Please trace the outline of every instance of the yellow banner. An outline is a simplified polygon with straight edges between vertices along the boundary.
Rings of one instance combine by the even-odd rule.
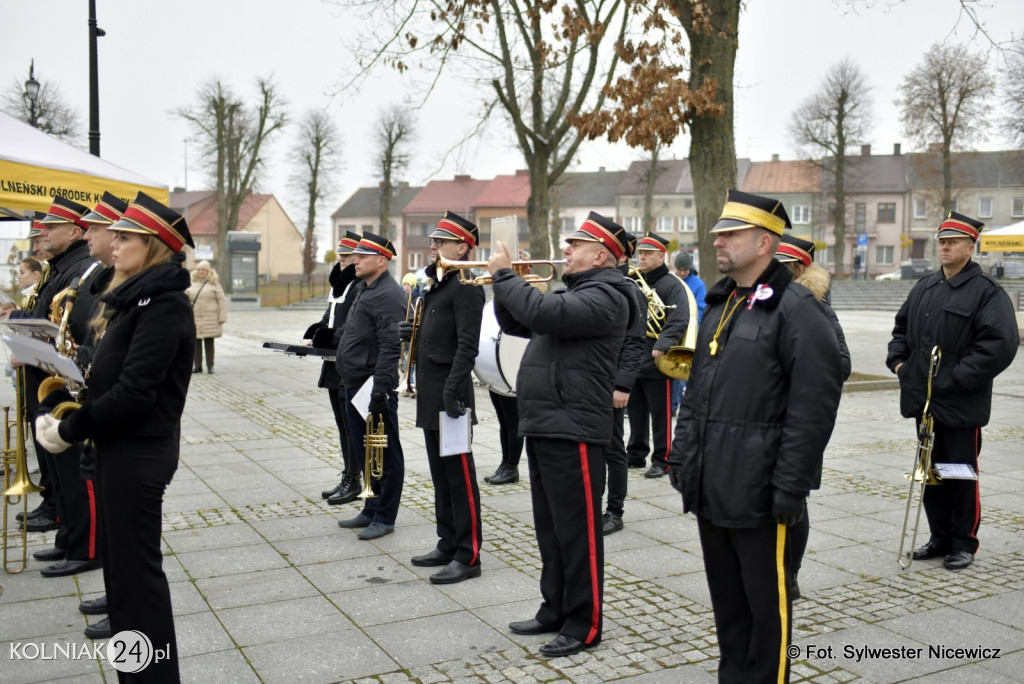
[[[83,174],[0,160],[0,206],[14,209],[46,211],[50,207],[55,196],[62,196],[84,205],[92,209],[106,190],[127,202],[131,202],[140,190],[165,204],[169,201],[167,188],[149,186],[114,180]]]
[[[984,252],[1024,252],[1024,236],[1018,235],[985,235],[984,232],[981,236],[981,243],[980,250]]]

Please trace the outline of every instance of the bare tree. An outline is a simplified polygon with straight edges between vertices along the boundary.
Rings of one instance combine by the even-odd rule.
[[[846,200],[847,161],[848,149],[865,141],[872,128],[870,89],[858,65],[850,59],[844,59],[831,66],[819,85],[818,89],[804,100],[793,113],[789,126],[789,133],[801,156],[820,168],[831,177],[834,206],[833,220],[835,239],[835,262],[837,271],[844,271],[847,209]]]
[[[56,83],[38,79],[38,93],[34,102],[25,96],[25,85],[15,78],[4,92],[2,98],[2,110],[20,120],[59,139],[72,144],[80,140],[80,132],[81,120],[78,112],[66,102]],[[29,80],[35,80],[34,59],[29,72]]]
[[[376,162],[380,180],[380,194],[379,211],[380,229],[385,236],[392,240],[396,237],[390,224],[391,202],[394,196],[398,176],[407,168],[410,160],[409,148],[415,137],[415,128],[408,104],[393,105],[381,113],[376,132],[377,148]]]
[[[1024,41],[1018,41],[1014,46],[1005,56],[1004,67],[1000,69],[1001,83],[1001,97],[1005,112],[1001,120],[1001,131],[1016,148],[1024,148]]]
[[[263,166],[262,153],[268,140],[286,124],[285,101],[277,94],[275,85],[268,79],[257,78],[258,100],[249,106],[218,78],[213,78],[202,84],[197,92],[197,103],[190,107],[177,108],[173,113],[191,124],[198,140],[209,171],[215,183],[218,218],[217,258],[221,269],[227,272],[226,285],[231,288],[230,265],[226,252],[227,231],[236,229],[240,208],[246,197],[253,191]]]
[[[985,57],[971,52],[963,45],[947,44],[936,44],[924,55],[924,60],[905,77],[901,87],[903,95],[895,102],[900,108],[905,133],[924,149],[936,141],[942,160],[943,188],[943,215],[950,210],[952,203],[952,148],[967,148],[975,141],[984,137],[988,126],[988,111],[994,92],[994,82],[988,70]]]
[[[294,156],[295,172],[290,179],[293,186],[300,192],[306,207],[306,223],[303,248],[303,275],[308,280],[313,273],[317,251],[317,243],[315,230],[317,211],[327,199],[334,180],[340,168],[339,156],[341,144],[340,134],[334,122],[324,110],[310,109],[300,121]]]

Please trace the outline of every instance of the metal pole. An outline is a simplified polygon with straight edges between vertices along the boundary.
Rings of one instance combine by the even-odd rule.
[[[89,68],[90,90],[90,121],[89,140],[90,154],[99,157],[100,151],[98,75],[97,38],[105,35],[105,31],[97,27],[95,0],[89,0],[89,16],[88,20],[89,36]]]

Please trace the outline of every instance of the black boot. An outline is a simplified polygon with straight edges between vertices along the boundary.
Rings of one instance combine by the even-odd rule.
[[[348,471],[343,471],[341,478],[338,484],[331,488],[321,492],[322,499],[327,499],[336,494],[344,489],[346,481],[348,477]]]
[[[347,474],[343,479],[341,489],[326,500],[329,505],[341,505],[355,500],[362,491],[361,477],[357,474]]]

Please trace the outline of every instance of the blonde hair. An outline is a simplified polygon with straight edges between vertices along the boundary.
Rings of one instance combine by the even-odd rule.
[[[138,234],[147,248],[146,256],[140,269],[136,274],[127,274],[122,271],[115,270],[114,274],[108,287],[104,290],[103,294],[109,293],[118,287],[131,277],[154,266],[170,262],[176,253],[163,242],[154,236],[147,234]],[[89,323],[97,340],[106,329],[111,315],[106,304],[101,302],[96,315]]]
[[[197,263],[194,270],[192,271],[191,276],[192,281],[202,280],[197,275],[198,270],[205,268],[208,272],[206,280],[211,285],[219,285],[219,279],[217,274],[208,261],[204,260]]]

